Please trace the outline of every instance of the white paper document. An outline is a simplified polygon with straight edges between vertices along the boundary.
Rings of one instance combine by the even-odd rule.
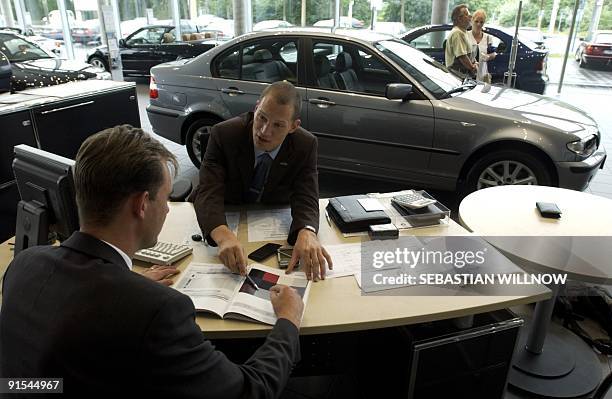
[[[260,322],[273,325],[277,321],[270,299],[270,288],[275,285],[280,284],[291,286],[296,290],[306,305],[311,283],[307,280],[304,273],[298,272],[287,275],[282,270],[271,268],[258,264],[251,264],[248,269],[248,275],[258,287],[254,287],[244,276],[233,274],[222,264],[199,263],[194,262],[187,266],[181,275],[180,279],[174,284],[174,288],[190,297],[196,310],[211,312],[223,318],[230,318]]]
[[[248,234],[248,242],[273,241],[286,240],[289,233],[289,229],[292,221],[291,212],[291,208],[284,208],[280,209],[258,210],[251,210],[247,212]]]
[[[358,199],[358,201],[363,208],[366,212],[377,211],[384,211],[385,207],[381,204],[379,200],[375,198],[364,198],[362,199]]]
[[[361,271],[361,243],[355,243],[353,244],[341,244],[324,246],[331,257],[333,264],[333,270],[326,270],[326,279],[346,276],[350,276]]]

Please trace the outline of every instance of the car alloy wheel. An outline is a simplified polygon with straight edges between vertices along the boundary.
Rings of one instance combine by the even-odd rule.
[[[474,163],[469,170],[466,177],[466,182],[462,189],[465,195],[474,191],[490,187],[504,185],[550,185],[554,183],[547,165],[536,153],[522,149],[516,148],[517,149],[500,150],[490,152]]]
[[[105,62],[102,59],[97,57],[94,57],[89,60],[89,62],[90,64],[95,67],[108,71],[108,67],[107,69]]]
[[[221,120],[210,118],[203,118],[195,121],[190,127],[186,135],[186,139],[185,143],[188,155],[196,168],[200,167],[204,152],[205,152],[209,136],[209,129]]]
[[[534,172],[527,166],[520,162],[508,160],[504,160],[493,164],[484,169],[478,178],[477,187],[478,190],[490,187],[502,185],[538,185],[538,180]]]

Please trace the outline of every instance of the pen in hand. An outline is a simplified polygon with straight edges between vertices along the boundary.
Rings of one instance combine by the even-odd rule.
[[[247,282],[253,286],[256,290],[259,290],[259,287],[257,285],[249,275],[247,274],[245,277]]]

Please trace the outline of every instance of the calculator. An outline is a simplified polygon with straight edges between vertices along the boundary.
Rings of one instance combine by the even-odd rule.
[[[185,245],[162,242],[158,242],[154,247],[140,250],[134,254],[134,259],[140,260],[145,262],[162,265],[169,265],[192,253],[193,249],[190,247]]]
[[[437,202],[437,200],[425,197],[420,193],[413,191],[408,193],[392,197],[392,201],[401,206],[410,209],[419,209],[433,204]]]

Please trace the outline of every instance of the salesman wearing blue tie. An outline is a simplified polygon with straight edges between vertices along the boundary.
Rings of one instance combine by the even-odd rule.
[[[317,140],[312,134],[300,127],[301,97],[293,85],[285,81],[274,83],[267,87],[260,96],[255,111],[246,113],[215,125],[212,129],[200,171],[200,182],[193,196],[196,214],[203,233],[209,242],[218,244],[220,260],[234,272],[245,273],[247,260],[243,249],[237,238],[227,226],[224,210],[224,203],[239,204],[248,203],[291,204],[292,221],[287,241],[294,246],[293,256],[288,268],[290,273],[299,261],[309,279],[316,280],[324,278],[326,266],[333,267],[330,257],[317,238],[319,215],[317,163]]]

